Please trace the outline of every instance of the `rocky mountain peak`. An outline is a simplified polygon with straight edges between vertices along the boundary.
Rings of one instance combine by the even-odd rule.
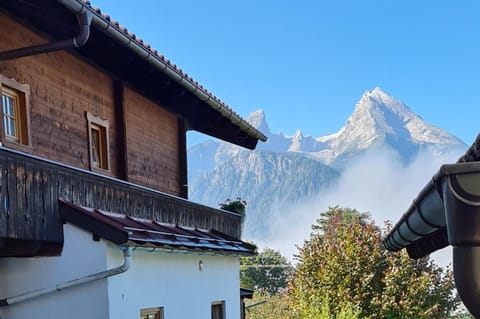
[[[301,140],[303,138],[303,134],[301,130],[299,129],[297,129],[293,137],[294,140]]]
[[[342,162],[346,163],[354,158],[360,152],[380,147],[393,149],[406,163],[414,157],[418,152],[427,150],[435,154],[442,154],[455,147],[464,147],[464,143],[447,132],[424,121],[402,102],[384,91],[379,86],[370,91],[366,91],[356,105],[354,111],[345,124],[337,133],[316,139],[329,145],[324,150],[316,154],[318,158],[322,159],[325,163]]]
[[[378,87],[365,92],[357,103],[353,112],[343,127],[336,133],[315,138],[298,130],[291,136],[285,136],[280,133],[271,133],[263,110],[258,110],[250,114],[247,118],[248,122],[268,136],[267,142],[258,144],[257,150],[275,152],[297,152],[302,153],[323,163],[339,168],[344,166],[364,152],[381,148],[387,148],[393,151],[406,163],[412,159],[420,152],[429,152],[435,154],[443,154],[454,148],[464,148],[465,144],[456,137],[441,129],[425,122],[406,105]],[[242,149],[229,143],[215,142],[217,146],[211,146],[197,149],[202,158],[212,158],[217,166],[235,157]],[[194,162],[188,165],[194,169],[198,166],[199,170],[205,168]],[[204,154],[208,149],[208,155]]]
[[[189,149],[188,159],[190,199],[214,206],[224,198],[238,196],[249,199],[248,213],[245,228],[251,236],[269,233],[272,217],[269,213],[280,207],[285,208],[290,204],[334,184],[342,171],[363,158],[362,155],[381,156],[386,153],[391,158],[407,164],[423,152],[437,157],[459,149],[465,150],[466,144],[447,132],[424,121],[399,100],[377,87],[363,94],[345,125],[337,133],[316,138],[297,130],[294,135],[285,136],[280,133],[271,133],[263,110],[255,111],[246,118],[251,124],[268,136],[267,142],[258,144],[256,150],[252,152],[226,142],[216,140],[209,143],[205,142]]]
[[[389,112],[399,117],[404,121],[407,121],[416,116],[416,114],[412,112],[410,108],[402,102],[383,90],[379,86],[370,91],[366,91],[356,105],[355,110],[353,115],[359,112],[363,114],[371,114],[377,112],[386,113],[384,112]]]
[[[246,119],[248,123],[249,123],[257,129],[267,136],[271,135],[271,132],[266,119],[265,113],[262,109],[258,109],[260,110],[255,111],[248,115]]]

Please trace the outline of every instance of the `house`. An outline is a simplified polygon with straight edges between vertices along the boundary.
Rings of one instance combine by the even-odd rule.
[[[241,218],[239,214],[205,206],[188,200],[186,148],[186,131],[193,130],[251,149],[266,137],[179,68],[135,35],[84,0],[0,0],[0,82],[2,119],[0,129],[0,318],[61,318],[240,318],[239,256],[255,254],[255,247],[241,241]]]
[[[385,248],[391,251],[406,249],[411,258],[416,259],[426,256],[449,245],[453,245],[453,270],[456,288],[465,306],[476,318],[480,318],[480,248],[480,134],[474,143],[456,163],[442,165],[439,170],[418,194],[411,205],[391,230],[383,242]]]

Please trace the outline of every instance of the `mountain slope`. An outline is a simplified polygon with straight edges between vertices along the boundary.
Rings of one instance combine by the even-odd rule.
[[[215,207],[227,198],[241,197],[248,201],[244,235],[248,238],[263,238],[269,234],[269,219],[273,216],[275,207],[286,207],[331,186],[339,175],[336,171],[322,164],[317,161],[295,153],[276,153],[265,151],[243,151],[229,161],[225,162],[213,171],[197,175],[190,182],[190,199]]]

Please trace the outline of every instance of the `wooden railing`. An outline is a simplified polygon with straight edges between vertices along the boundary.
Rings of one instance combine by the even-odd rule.
[[[0,147],[0,239],[43,240],[41,241],[59,242],[63,240],[62,224],[58,216],[58,198],[64,198],[76,204],[148,219],[185,226],[216,230],[239,239],[241,223],[239,215],[191,202],[187,200],[133,184],[50,161]]]

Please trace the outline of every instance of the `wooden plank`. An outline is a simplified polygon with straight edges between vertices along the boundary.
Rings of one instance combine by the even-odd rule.
[[[116,129],[115,144],[117,148],[117,154],[116,158],[117,162],[117,176],[121,179],[128,180],[128,175],[127,154],[128,148],[126,134],[126,121],[125,110],[124,87],[122,82],[118,81],[113,81],[113,98],[115,117],[115,127]]]
[[[179,196],[186,199],[188,198],[188,182],[187,159],[187,142],[185,121],[182,119],[178,119],[178,142],[179,140],[178,149],[178,153],[179,165],[178,163],[179,171],[178,178],[179,192]]]
[[[95,202],[93,207],[106,210],[105,203],[106,194],[105,191],[105,184],[102,182],[97,181],[92,187],[94,191],[94,202]]]
[[[67,181],[69,180],[70,176],[68,176],[65,172],[61,171],[59,171],[57,175],[57,195],[60,199],[61,198],[69,199],[73,190]]]
[[[45,167],[42,172],[42,205],[43,203],[42,230],[41,239],[44,240],[53,239],[53,234],[48,233],[55,230],[50,226],[52,222],[51,219],[54,218],[52,213],[53,209],[53,194],[56,190],[56,185],[53,184],[52,176],[52,172],[49,167]]]
[[[104,185],[105,191],[105,197],[106,195],[105,204],[105,208],[107,211],[111,211],[118,212],[118,207],[116,206],[114,197],[115,195],[113,188],[109,185],[105,183]]]
[[[8,222],[7,213],[8,215],[8,180],[7,178],[8,174],[7,167],[8,169],[6,158],[5,156],[0,156],[0,166],[1,164],[0,171],[0,238],[3,238],[7,236]]]
[[[24,217],[25,219],[25,238],[30,239],[34,239],[36,235],[35,232],[34,215],[35,217],[35,192],[34,194],[35,188],[33,187],[34,173],[34,164],[28,161],[25,161],[24,166],[25,187],[24,192],[24,199],[26,204]]]
[[[14,190],[16,193],[16,208],[15,208],[16,230],[19,237],[28,238],[27,230],[25,223],[25,215],[27,207],[26,208],[25,187],[26,189],[25,180],[25,170],[24,163],[17,159],[16,162],[16,189]]]
[[[18,233],[16,219],[17,221],[17,212],[16,208],[17,198],[16,186],[17,182],[16,177],[16,164],[15,159],[9,156],[6,163],[8,172],[7,173],[7,202],[6,206],[7,212],[7,236],[10,238],[21,238],[20,234]]]
[[[42,181],[41,168],[37,165],[33,165],[33,178],[32,182],[31,191],[33,195],[33,203],[32,222],[34,226],[34,238],[40,238],[42,233],[44,222],[45,224],[45,219],[43,207]]]

